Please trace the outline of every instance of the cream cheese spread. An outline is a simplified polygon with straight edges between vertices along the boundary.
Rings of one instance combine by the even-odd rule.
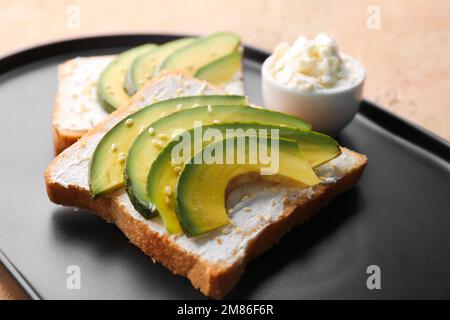
[[[355,59],[349,56],[339,52],[337,44],[333,37],[325,33],[320,33],[314,39],[310,40],[302,36],[298,37],[296,41],[291,45],[286,42],[281,42],[276,48],[271,57],[271,62],[269,66],[269,71],[273,78],[282,84],[301,91],[308,92],[321,91],[334,88],[342,88],[349,87],[361,80],[364,75],[364,69],[361,63]]]

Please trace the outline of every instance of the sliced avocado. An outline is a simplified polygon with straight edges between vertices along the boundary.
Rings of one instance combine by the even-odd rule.
[[[208,36],[196,39],[194,42],[174,52],[165,59],[158,68],[158,72],[164,70],[175,71],[175,70],[184,72],[190,74],[194,74],[202,67],[216,60],[237,50],[240,44],[240,39],[238,35],[228,32],[219,32]]]
[[[200,127],[204,135],[209,130],[218,130],[225,137],[232,137],[231,134],[244,135],[260,134],[265,132],[266,135],[270,135],[272,129],[276,129],[280,138],[296,140],[304,157],[310,164],[313,167],[332,159],[340,154],[340,149],[338,144],[331,137],[311,131],[307,132],[293,128],[276,126],[266,124],[254,123],[223,123]],[[182,164],[173,164],[172,159],[172,153],[174,148],[180,143],[179,138],[174,138],[159,154],[152,165],[147,180],[147,191],[150,202],[155,206],[164,223],[166,229],[169,234],[180,233],[182,229],[175,212],[176,186],[179,174],[184,165]],[[190,129],[187,137],[191,139],[190,145],[194,145],[194,129]],[[202,141],[202,149],[212,142],[210,141]],[[189,159],[194,155],[194,150],[191,148],[191,154],[183,156]],[[166,190],[170,190],[170,194],[166,194]],[[233,129],[232,132],[228,131],[229,129]]]
[[[193,75],[197,78],[219,86],[229,82],[242,67],[242,52],[238,51],[235,51],[206,65],[202,67]]]
[[[189,130],[201,122],[201,126],[221,122],[254,122],[267,123],[290,126],[310,132],[311,126],[300,119],[292,116],[268,110],[239,105],[240,106],[230,106],[211,105],[209,106],[202,106],[173,113],[156,121],[150,125],[152,136],[149,136],[148,129],[143,132],[136,138],[128,154],[125,169],[125,182],[127,191],[130,199],[137,211],[143,214],[144,217],[149,217],[156,214],[154,207],[149,201],[147,194],[147,177],[153,162],[161,150],[168,142],[174,133],[178,133],[182,130]]]
[[[193,42],[196,39],[190,38],[183,38],[166,43],[152,50],[142,54],[135,59],[128,71],[125,83],[125,87],[129,95],[132,95],[146,82],[154,77],[156,68],[165,58],[178,49],[183,47]]]
[[[118,55],[116,59],[111,62],[103,71],[100,76],[97,85],[98,98],[102,106],[107,112],[111,112],[123,105],[129,100],[129,96],[124,88],[124,82],[128,69],[135,58],[140,55],[157,47],[155,44],[145,44],[126,51]]]
[[[197,104],[246,105],[246,98],[242,96],[230,96],[208,95],[206,96],[193,96],[176,98],[162,101],[149,105],[121,120],[102,137],[95,150],[90,165],[89,180],[90,192],[94,197],[98,197],[118,189],[124,185],[123,171],[124,167],[124,161],[134,140],[142,130],[163,115],[171,113],[184,108],[190,108]]]
[[[249,148],[249,138],[245,136],[246,144],[246,163],[237,164],[236,157],[238,152],[237,141],[236,137],[212,143],[207,146],[193,157],[210,154],[216,150],[224,150],[220,156],[223,164],[210,164],[202,163],[196,164],[192,160],[186,164],[180,175],[177,186],[176,212],[183,229],[188,236],[195,236],[218,228],[228,224],[229,220],[225,206],[226,189],[230,182],[237,177],[245,174],[259,172],[264,166],[258,155],[258,151]],[[278,151],[279,164],[277,175],[292,179],[307,187],[320,183],[320,179],[316,175],[308,162],[303,156],[297,143],[291,140],[277,139],[259,139],[258,144],[259,149],[265,145],[266,150],[270,150],[270,144],[277,142],[279,146]],[[234,156],[234,164],[226,164],[226,157],[231,148]],[[259,160],[254,165],[248,160],[253,156]],[[227,149],[228,140],[232,140],[233,147]]]

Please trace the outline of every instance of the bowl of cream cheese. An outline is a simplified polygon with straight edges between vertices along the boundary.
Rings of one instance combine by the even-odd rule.
[[[262,88],[264,101],[267,108],[283,112],[297,116],[311,123],[314,130],[322,132],[335,136],[352,120],[359,108],[362,98],[363,87],[366,75],[365,69],[361,62],[349,55],[339,51],[335,39],[326,33],[321,33],[311,40],[301,36],[291,45],[285,42],[280,43],[275,49],[272,55],[265,60],[262,67]]]

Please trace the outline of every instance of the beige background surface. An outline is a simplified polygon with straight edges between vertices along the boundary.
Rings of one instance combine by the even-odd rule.
[[[390,110],[421,125],[440,136],[450,140],[450,25],[450,1],[444,0],[281,0],[130,0],[123,1],[105,0],[51,1],[34,0],[0,0],[0,55],[42,42],[83,35],[124,32],[170,32],[199,34],[220,30],[231,30],[239,33],[245,43],[271,51],[277,43],[283,40],[292,42],[300,33],[310,37],[321,31],[332,33],[336,37],[341,50],[357,57],[365,64],[368,75],[364,97],[378,102]],[[20,298],[24,295],[6,278],[6,273],[0,269],[0,298]],[[380,14],[381,29],[374,29],[367,26],[376,16],[369,5],[375,5]],[[74,18],[79,7],[80,17],[79,26]]]

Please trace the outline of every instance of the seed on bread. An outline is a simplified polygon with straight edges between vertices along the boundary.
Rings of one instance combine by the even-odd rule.
[[[132,118],[128,118],[125,122],[126,126],[131,127],[133,125],[134,121]]]
[[[118,159],[120,163],[124,163],[126,159],[126,155],[122,152],[120,154],[119,152]]]

